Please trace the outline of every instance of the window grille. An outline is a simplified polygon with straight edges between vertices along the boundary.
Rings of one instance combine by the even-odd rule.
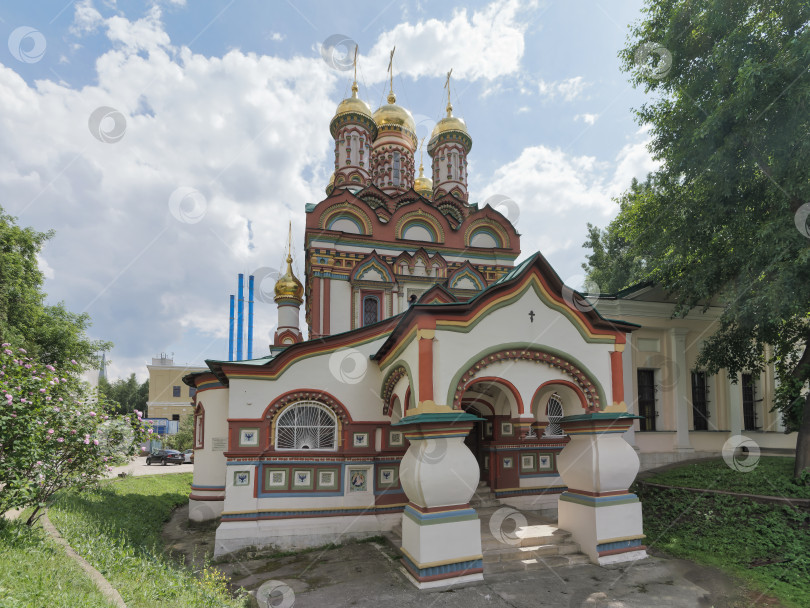
[[[288,408],[280,415],[276,424],[276,432],[275,447],[279,450],[334,450],[336,446],[337,420],[335,415],[331,410],[316,402],[300,402]]]
[[[560,422],[563,417],[563,410],[561,398],[557,393],[553,393],[549,399],[547,405],[547,415],[549,423],[545,430],[544,435],[547,436],[562,436],[563,434],[562,428]]]

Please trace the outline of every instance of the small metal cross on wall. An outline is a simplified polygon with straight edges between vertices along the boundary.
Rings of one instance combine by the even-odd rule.
[[[534,323],[533,322],[535,315],[534,311],[530,311],[528,314],[528,315],[530,318],[530,322]]]

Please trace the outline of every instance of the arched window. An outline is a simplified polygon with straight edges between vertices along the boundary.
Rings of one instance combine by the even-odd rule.
[[[275,447],[279,450],[336,450],[337,420],[335,414],[328,408],[316,402],[299,402],[287,408],[278,418],[275,430]]]
[[[363,298],[363,320],[362,325],[364,326],[376,323],[379,319],[379,299],[374,296],[367,296]]]
[[[561,398],[557,393],[553,393],[549,399],[546,408],[548,420],[549,422],[544,434],[546,436],[562,436],[563,432],[560,423],[563,417],[563,410]]]

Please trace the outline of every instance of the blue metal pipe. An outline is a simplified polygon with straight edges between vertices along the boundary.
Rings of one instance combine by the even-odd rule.
[[[234,348],[234,319],[235,303],[235,299],[234,295],[230,295],[230,306],[229,329],[229,341],[228,360],[233,362]]]
[[[243,360],[243,346],[244,324],[244,277],[242,273],[239,273],[238,278],[238,293],[237,316],[237,360],[239,361]]]
[[[254,276],[250,274],[248,284],[248,317],[247,340],[247,355],[248,359],[253,359],[253,322],[254,290]]]

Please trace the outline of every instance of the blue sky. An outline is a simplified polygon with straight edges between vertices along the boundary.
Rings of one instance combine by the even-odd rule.
[[[491,2],[360,2],[354,3],[227,1],[116,2],[111,0],[5,4],[0,11],[0,63],[0,204],[22,224],[57,231],[41,257],[49,300],[92,314],[92,336],[113,340],[111,376],[146,375],[145,362],[160,352],[174,353],[176,363],[195,363],[227,356],[228,295],[235,291],[236,273],[279,267],[287,222],[293,223],[294,245],[302,245],[305,204],[320,201],[333,164],[328,124],[338,102],[348,94],[352,75],[323,61],[321,45],[338,33],[360,44],[360,94],[376,109],[385,94],[388,51],[396,43],[394,87],[400,104],[412,110],[423,136],[444,113],[444,73],[453,67],[452,95],[456,114],[465,117],[474,143],[469,160],[470,201],[482,203],[494,194],[512,198],[524,256],[540,250],[570,286],[581,289],[586,223],[605,225],[617,211],[612,199],[655,166],[646,149],[647,136],[631,112],[645,100],[619,69],[618,52],[625,42],[628,24],[640,18],[641,2],[495,0]],[[273,304],[256,305],[256,355],[265,354],[276,320]],[[299,249],[296,262],[300,275],[304,263]]]

